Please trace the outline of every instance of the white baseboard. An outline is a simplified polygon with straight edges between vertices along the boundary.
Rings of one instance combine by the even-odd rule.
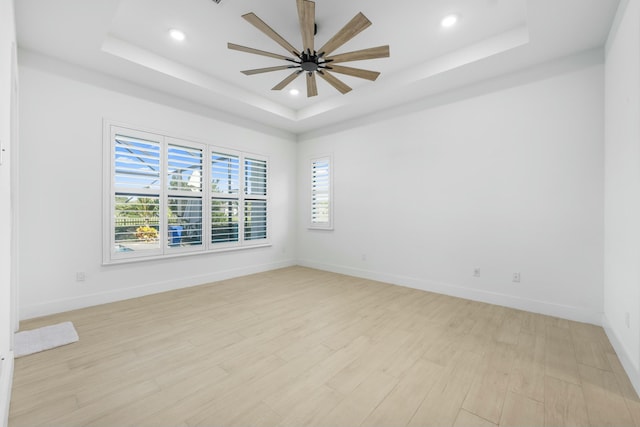
[[[306,260],[298,260],[298,265],[358,277],[431,292],[522,310],[600,326],[602,321],[602,313],[579,307],[563,305],[550,302],[534,300],[515,296],[468,288],[441,282],[378,272],[337,265],[324,264]]]
[[[0,362],[2,365],[0,369],[0,427],[7,427],[9,414],[11,393],[13,375],[14,365],[14,357],[13,352],[9,352],[5,359]]]
[[[20,306],[20,315],[22,320],[84,308],[163,292],[185,288],[233,278],[292,266],[297,264],[292,260],[250,266],[241,268],[219,271],[204,275],[185,277],[128,288],[90,294],[69,298],[59,299],[31,305]]]
[[[612,345],[619,359],[637,394],[640,396],[640,372],[636,368],[627,350],[611,326],[611,324],[605,314],[602,315],[602,325],[608,338]]]
[[[578,307],[534,300],[476,289],[471,289],[446,283],[336,265],[326,264],[305,260],[288,260],[280,262],[226,270],[204,275],[188,277],[123,289],[49,301],[20,307],[21,319],[28,319],[137,297],[189,287],[198,285],[297,265],[384,282],[396,285],[478,301],[597,325],[602,325],[602,313]]]

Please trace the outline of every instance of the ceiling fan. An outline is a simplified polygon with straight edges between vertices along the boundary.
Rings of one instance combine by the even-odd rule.
[[[280,59],[291,62],[287,65],[241,71],[246,75],[251,75],[289,69],[294,69],[292,73],[275,86],[271,90],[282,90],[304,72],[306,74],[307,96],[312,97],[318,95],[316,79],[317,74],[344,95],[353,89],[332,74],[337,73],[365,79],[375,81],[380,74],[379,72],[337,65],[346,62],[390,57],[389,45],[376,47],[334,55],[330,55],[336,50],[372,24],[361,12],[360,12],[328,41],[323,46],[316,50],[314,46],[315,24],[315,2],[308,0],[296,0],[303,47],[302,51],[298,50],[253,13],[248,13],[241,16],[246,20],[285,49],[292,57],[278,54],[230,43],[227,48],[235,50]]]

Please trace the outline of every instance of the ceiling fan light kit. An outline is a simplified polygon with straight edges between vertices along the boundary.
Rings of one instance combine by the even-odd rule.
[[[296,0],[302,39],[303,49],[299,51],[252,12],[241,16],[246,20],[286,50],[292,57],[260,50],[228,42],[228,49],[284,60],[290,63],[286,65],[241,71],[246,75],[251,75],[289,69],[293,69],[292,73],[271,89],[281,91],[304,72],[306,76],[308,97],[317,96],[316,74],[344,95],[353,89],[332,74],[337,73],[369,80],[374,82],[380,74],[379,72],[335,65],[339,63],[390,57],[389,45],[370,48],[331,56],[331,54],[369,26],[371,22],[360,12],[319,49],[315,49],[314,38],[317,28],[315,22],[315,2],[308,0]]]

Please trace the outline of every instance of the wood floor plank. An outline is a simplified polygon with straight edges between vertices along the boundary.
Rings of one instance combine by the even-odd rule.
[[[634,426],[635,424],[625,402],[617,382],[613,373],[584,365],[579,365],[580,376],[582,381],[589,420],[592,426]]]
[[[442,332],[434,339],[424,352],[422,356],[425,359],[431,362],[444,366],[448,365],[456,354],[466,349],[463,346],[464,339],[467,335],[463,333],[454,331],[448,328],[443,328]]]
[[[341,425],[352,426],[359,426],[367,417],[386,397],[398,382],[398,379],[387,374],[381,371],[374,372],[349,395],[324,417],[319,420],[319,425],[332,426],[337,426]]]
[[[282,360],[274,356],[270,356],[256,364],[248,367],[243,371],[225,376],[216,380],[211,380],[202,375],[188,377],[183,380],[185,386],[191,385],[191,389],[185,394],[174,393],[174,390],[179,390],[183,387],[171,387],[167,389],[163,389],[164,393],[158,397],[160,403],[150,402],[149,406],[144,407],[145,411],[135,412],[145,414],[137,422],[142,425],[153,426],[165,425],[169,423],[186,423],[189,416],[197,412],[210,403],[214,399],[221,399],[230,392],[238,389],[247,383],[251,383],[256,379],[280,368],[285,364]],[[116,411],[111,411],[108,417],[111,425],[118,425],[120,419],[127,419],[130,415]],[[139,407],[142,402],[132,402],[131,408]],[[210,369],[215,370],[215,366]]]
[[[257,427],[268,427],[278,425],[283,417],[274,411],[263,402],[259,402],[257,405],[248,411],[239,415],[227,424],[225,426],[234,427],[244,427],[248,426]]]
[[[301,267],[291,267],[20,322],[24,330],[72,320],[81,339],[75,344],[16,359],[9,422],[10,427],[62,425],[71,426],[190,426],[194,425],[263,426],[448,426],[543,425],[540,416],[543,407],[545,426],[640,424],[640,403],[602,328],[557,318]]]
[[[544,392],[545,370],[544,366],[545,358],[545,341],[544,336],[538,335],[532,335],[522,332],[519,337],[518,345],[516,347],[516,357],[510,377],[509,390],[526,396],[540,402],[544,402]]]
[[[497,425],[465,410],[461,409],[452,427],[496,427]]]
[[[625,399],[627,406],[628,409],[634,422],[636,427],[640,426],[640,402],[636,400]]]
[[[338,372],[330,379],[325,383],[330,387],[346,395],[352,391],[368,377],[373,371],[385,368],[398,351],[399,347],[403,345],[410,337],[409,333],[402,331],[397,331],[382,341],[371,345],[370,351],[363,354]]]
[[[327,381],[351,362],[367,352],[369,348],[369,340],[364,337],[357,337],[353,342],[337,351],[333,352],[312,371],[307,372],[307,374],[300,377],[297,382],[284,389],[265,398],[265,402],[278,413],[285,415],[288,409],[298,404],[305,399],[308,394],[312,393],[320,387],[325,386]]]
[[[483,363],[484,371],[477,376],[467,395],[462,407],[468,411],[498,425],[502,411],[509,383],[510,375],[515,358],[515,350],[513,346],[503,345],[496,343],[494,349],[486,354]]]
[[[571,334],[568,328],[568,322],[566,328],[558,326],[558,322],[551,321],[547,318],[547,329],[545,347],[546,347],[545,360],[545,374],[552,376],[565,381],[580,385],[580,378],[578,372],[578,365],[571,339]]]
[[[451,426],[456,419],[471,385],[478,374],[477,371],[480,367],[484,356],[470,352],[460,352],[452,357],[452,361],[444,370],[437,382],[433,386],[412,418],[408,425],[413,427],[422,426]]]
[[[587,409],[582,387],[572,383],[561,380],[547,375],[545,378],[545,425],[549,427],[578,426],[588,426],[589,422],[587,414]]]
[[[495,340],[498,342],[515,345],[518,344],[521,328],[521,318],[518,311],[514,310],[510,310],[505,316],[497,331]]]
[[[96,400],[91,403],[53,419],[49,419],[50,425],[67,425],[71,422],[84,425],[101,426],[113,425],[114,424],[101,422],[102,416],[129,405],[133,402],[137,402],[160,391],[160,389],[154,381],[150,380],[127,387],[126,393],[113,393],[106,395],[102,400]],[[137,413],[131,410],[126,417],[119,418],[119,426],[130,425],[136,425],[131,421],[134,419],[131,415]],[[141,411],[139,405],[136,405],[136,411]]]
[[[574,339],[573,343],[575,351],[576,357],[578,363],[604,370],[612,371],[606,355],[600,343],[578,339]]]
[[[445,333],[445,329],[439,325],[435,324],[425,325],[423,329],[414,332],[408,341],[405,341],[399,350],[384,368],[384,372],[399,378],[404,375],[407,370],[413,366],[437,340],[439,336]]]
[[[295,427],[317,425],[321,425],[320,421],[327,413],[331,411],[344,400],[344,396],[330,387],[322,386],[317,389],[307,394],[308,399],[304,399],[289,407],[283,415],[284,417],[277,425],[280,427]]]
[[[544,336],[546,333],[546,324],[542,316],[534,313],[525,312],[521,312],[521,332],[526,333],[532,335],[537,335]]]
[[[621,393],[624,398],[630,413],[637,427],[640,427],[640,400],[618,357],[613,353],[606,353],[609,362],[609,366],[611,367],[618,384]]]
[[[503,427],[515,426],[526,427],[531,427],[542,426],[545,421],[545,417],[544,404],[540,402],[516,393],[509,392],[506,397],[499,425]]]
[[[310,370],[327,358],[332,351],[321,345],[312,352],[284,364],[275,370],[264,375],[231,391],[227,392],[219,398],[212,400],[198,411],[186,419],[190,425],[202,425],[227,424],[235,420],[251,410],[267,397],[285,388],[306,372]]]
[[[640,401],[638,396],[618,357],[615,354],[607,353],[607,357],[609,365],[612,369],[611,369],[614,374],[618,384],[621,392],[624,397],[631,400]]]
[[[409,369],[396,386],[362,423],[362,426],[376,426],[405,425],[409,422],[424,399],[433,386],[439,379],[442,374],[444,369],[442,366],[420,359]]]
[[[66,396],[61,398],[57,398],[50,401],[45,405],[38,406],[29,411],[18,414],[10,412],[9,421],[9,426],[35,426],[39,425],[44,426],[49,425],[51,420],[61,417],[73,412],[77,409],[77,404],[75,396]]]
[[[197,394],[202,394],[206,395],[213,384],[224,382],[233,387],[232,383],[227,381],[231,376],[219,367],[215,366],[210,369],[193,376],[186,376],[180,381],[174,382],[169,386],[162,387],[160,392],[154,394],[142,399],[133,401],[121,410],[110,411],[108,419],[113,420],[126,420],[133,425],[141,426],[144,425],[153,426],[162,424],[164,417],[161,412],[170,404],[166,403],[172,398],[177,398],[184,402],[191,399]],[[112,426],[119,422],[111,422]]]

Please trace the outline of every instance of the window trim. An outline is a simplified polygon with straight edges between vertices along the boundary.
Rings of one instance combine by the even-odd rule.
[[[312,230],[323,230],[332,231],[334,228],[334,207],[335,201],[333,191],[333,182],[334,166],[332,153],[312,156],[309,160],[309,182],[308,186],[309,192],[309,202],[308,206],[309,210],[308,219],[308,228]],[[314,192],[313,188],[314,172],[314,164],[321,161],[326,161],[328,164],[328,181],[329,191],[328,189],[329,205],[328,214],[329,220],[326,222],[313,222],[313,202]]]
[[[102,208],[103,248],[102,265],[137,262],[232,251],[271,246],[271,204],[269,198],[270,188],[270,162],[268,156],[261,154],[223,147],[214,144],[173,135],[165,132],[103,119],[103,203]],[[124,135],[160,143],[160,174],[161,184],[158,193],[160,198],[159,229],[160,248],[137,252],[115,252],[115,194],[117,190],[115,186],[115,135]],[[244,176],[245,172],[244,159],[246,157],[266,162],[266,195],[261,197],[266,201],[266,235],[265,239],[245,240],[239,229],[238,242],[211,243],[211,199],[222,194],[211,192],[211,156],[213,152],[239,156],[240,189],[237,195],[227,194],[239,202],[239,215],[238,220],[244,227]],[[202,243],[198,245],[177,247],[167,244],[168,234],[168,222],[167,214],[168,198],[173,192],[168,189],[168,168],[167,159],[169,144],[202,150],[203,161],[202,174],[203,185],[198,197],[202,199]]]

